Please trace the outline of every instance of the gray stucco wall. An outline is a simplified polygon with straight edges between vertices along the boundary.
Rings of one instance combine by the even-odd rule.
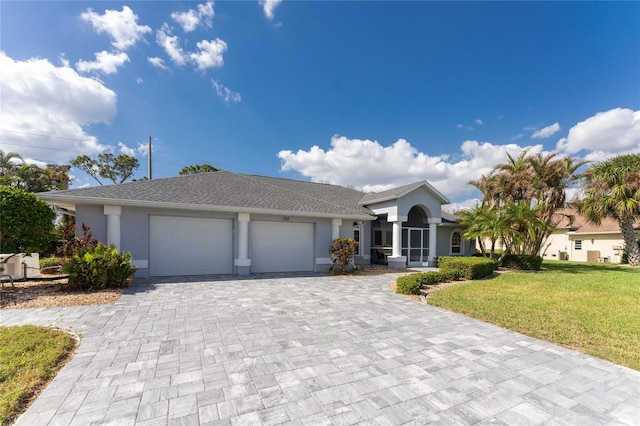
[[[93,238],[100,242],[106,243],[107,237],[107,219],[103,212],[103,206],[87,205],[79,205],[76,209],[75,224],[76,222],[76,235],[82,235],[82,225],[84,224],[91,227]]]
[[[123,207],[120,219],[121,250],[132,254],[134,263],[147,266],[138,268],[136,275],[140,277],[149,277],[150,246],[149,219],[150,215],[190,217],[232,219],[234,228],[237,229],[237,214],[225,212],[195,212],[179,210],[132,207]],[[293,223],[314,223],[314,262],[316,271],[326,270],[331,266],[323,261],[330,258],[329,248],[332,241],[332,230],[331,219],[300,217],[290,216],[287,221]],[[77,205],[76,212],[77,233],[81,232],[80,225],[84,223],[90,226],[95,239],[106,244],[107,240],[107,219],[102,205]],[[251,214],[250,221],[266,221],[283,222],[283,216],[275,215]],[[352,220],[343,220],[343,224],[340,228],[340,235],[352,238],[353,234]],[[238,258],[238,233],[234,231],[233,258]],[[321,261],[316,264],[317,259]]]
[[[453,232],[457,230],[463,233],[463,227],[453,224],[447,224],[438,227],[437,234],[437,249],[438,247],[437,255],[442,256],[448,256],[455,255],[451,253],[451,236]],[[461,256],[468,256],[475,253],[475,241],[463,240]]]

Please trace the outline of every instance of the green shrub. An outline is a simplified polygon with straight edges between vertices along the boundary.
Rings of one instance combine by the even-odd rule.
[[[444,270],[437,273],[440,275],[440,282],[447,282],[459,280],[461,277],[460,271],[456,270]]]
[[[400,294],[420,294],[421,282],[421,274],[418,273],[408,275],[399,277],[396,282],[396,292]]]
[[[508,254],[504,256],[501,262],[501,266],[507,268],[521,270],[539,270],[541,266],[543,260],[541,256],[535,255],[524,255]]]
[[[420,273],[415,273],[401,277],[400,276],[396,282],[397,287],[395,292],[402,294],[420,294],[420,289],[422,285],[431,285],[443,282],[448,282],[460,279],[460,273],[455,270],[447,270],[445,271],[431,271]]]
[[[45,269],[46,268],[52,268],[48,270],[50,270],[58,266],[62,266],[63,262],[63,259],[59,257],[53,256],[52,257],[48,257],[42,258],[39,259],[39,267],[41,271]]]
[[[438,265],[442,272],[451,272],[458,273],[459,278],[463,277],[470,280],[482,278],[492,274],[495,269],[497,269],[498,265],[497,261],[492,259],[476,257],[442,256],[438,258]]]
[[[85,290],[126,287],[130,278],[134,275],[136,268],[130,264],[132,257],[130,253],[119,253],[114,245],[108,247],[100,243],[95,248],[91,249],[80,250],[63,265],[63,271],[69,275],[68,285],[71,289],[78,290]]]

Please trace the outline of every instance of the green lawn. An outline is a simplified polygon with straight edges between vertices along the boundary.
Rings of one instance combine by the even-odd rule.
[[[71,356],[76,346],[75,338],[62,331],[43,327],[29,326],[15,326],[13,327],[0,327],[0,425],[8,424],[20,414],[36,392],[48,383]]]
[[[429,296],[428,303],[498,325],[527,335],[563,345],[606,360],[635,369],[640,371],[640,269],[622,266],[553,261],[545,261],[543,265],[544,271],[506,273],[496,277],[453,286],[436,291]]]

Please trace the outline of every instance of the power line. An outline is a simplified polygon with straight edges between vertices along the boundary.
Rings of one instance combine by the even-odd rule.
[[[59,151],[69,152],[79,154],[84,154],[85,151],[77,149],[73,149],[55,148],[44,146],[3,141],[0,144],[37,149]],[[53,139],[66,140],[80,142],[86,142],[86,139],[81,139],[46,135],[34,133],[9,130],[5,129],[0,129],[0,132],[4,132],[28,135],[29,136],[33,136],[44,137]],[[203,159],[201,158],[197,158],[160,149],[153,149],[153,155],[167,155],[173,157],[181,157],[197,163]],[[164,162],[155,158],[153,161],[176,167],[182,167],[184,166],[173,163]],[[245,173],[253,174],[257,174],[255,171],[244,168],[237,168],[235,169]],[[217,167],[224,168],[229,165],[226,164],[214,162]],[[36,160],[40,162],[44,160]]]

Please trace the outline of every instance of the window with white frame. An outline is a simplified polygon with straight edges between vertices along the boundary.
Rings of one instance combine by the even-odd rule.
[[[361,246],[361,238],[362,226],[360,225],[356,222],[354,222],[353,233],[353,239],[358,243],[356,247],[355,254],[355,255],[359,255],[361,251],[360,244]]]
[[[453,254],[461,254],[462,252],[462,236],[460,230],[456,230],[452,232],[451,236],[450,253]]]
[[[577,250],[582,250],[582,240],[575,240],[574,243],[574,249]]]

